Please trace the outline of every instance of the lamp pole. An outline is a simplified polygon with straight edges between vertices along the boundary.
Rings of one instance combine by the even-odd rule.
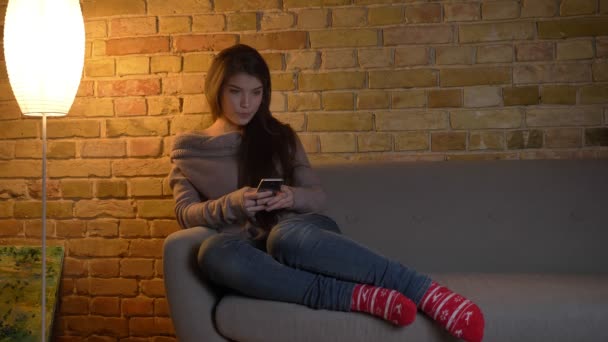
[[[42,154],[43,158],[42,163],[42,239],[42,262],[41,279],[42,277],[41,286],[42,287],[41,294],[41,304],[42,308],[41,327],[41,334],[43,342],[46,340],[46,268],[46,214],[47,209],[46,206],[47,199],[46,178],[46,170],[47,138],[46,134],[47,128],[47,117],[45,113],[42,113]]]

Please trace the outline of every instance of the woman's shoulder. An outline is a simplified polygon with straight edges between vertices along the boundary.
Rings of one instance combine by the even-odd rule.
[[[240,144],[241,136],[239,132],[232,132],[220,134],[215,134],[207,130],[201,130],[199,131],[189,131],[177,134],[174,140],[171,155],[172,158],[176,158],[192,156],[219,155],[234,152]]]

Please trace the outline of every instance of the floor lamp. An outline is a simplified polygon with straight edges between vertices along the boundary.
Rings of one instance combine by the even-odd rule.
[[[6,12],[4,28],[4,53],[10,84],[22,113],[27,116],[37,116],[42,118],[42,235],[41,341],[47,341],[46,322],[46,141],[47,117],[67,115],[79,87],[84,61],[85,39],[84,24],[79,0],[9,0]]]

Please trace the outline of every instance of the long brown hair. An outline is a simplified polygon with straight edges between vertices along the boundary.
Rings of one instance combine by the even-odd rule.
[[[205,92],[214,120],[218,119],[222,115],[221,98],[222,90],[227,81],[236,74],[243,73],[256,77],[263,85],[262,100],[259,108],[251,120],[243,129],[241,143],[237,155],[239,188],[245,186],[256,187],[262,178],[277,177],[283,177],[286,185],[293,185],[294,158],[296,147],[296,138],[295,133],[289,125],[282,123],[272,116],[270,111],[271,93],[271,80],[268,66],[258,51],[251,47],[243,44],[237,44],[220,52],[214,59],[208,72],[205,84]],[[255,216],[256,224],[267,230],[277,223],[277,211],[271,212],[260,211]]]

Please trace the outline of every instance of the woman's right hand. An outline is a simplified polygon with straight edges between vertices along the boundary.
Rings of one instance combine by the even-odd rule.
[[[267,207],[267,202],[273,198],[273,192],[271,191],[257,192],[256,188],[247,187],[243,195],[243,204],[246,211],[249,217],[252,217],[259,211],[265,210]]]

